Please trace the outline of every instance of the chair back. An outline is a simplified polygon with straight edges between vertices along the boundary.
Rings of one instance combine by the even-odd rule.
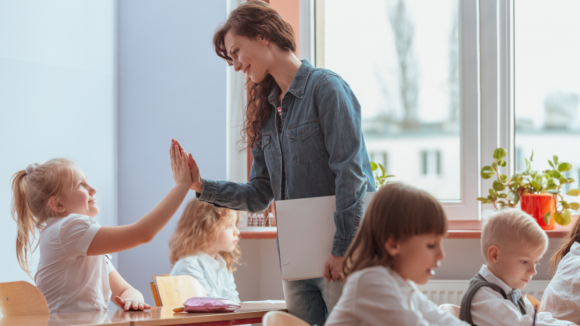
[[[541,302],[532,296],[530,295],[526,295],[526,297],[530,302],[535,309],[536,305],[539,313],[539,308],[541,304]]]
[[[27,316],[42,315],[49,315],[49,311],[46,299],[39,289],[33,285],[25,281],[12,282],[0,283],[0,312],[3,317]]]
[[[309,324],[299,318],[292,315],[288,313],[280,311],[270,311],[263,316],[262,322],[263,326],[309,326]]]
[[[189,275],[182,275],[178,276],[160,276],[156,277],[156,283],[161,306],[166,307],[177,307],[182,306],[187,299],[194,297],[203,297],[207,296],[206,292],[202,285],[193,277]]]
[[[450,304],[443,304],[439,306],[439,309],[447,312],[458,318],[459,318],[460,311],[460,307],[456,305]]]

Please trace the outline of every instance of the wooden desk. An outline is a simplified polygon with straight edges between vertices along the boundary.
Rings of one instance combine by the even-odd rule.
[[[277,303],[241,303],[242,308],[237,311],[232,313],[173,313],[173,307],[164,307],[152,308],[150,318],[133,321],[132,326],[155,326],[178,325],[212,325],[216,326],[235,325],[257,323],[261,323],[261,319],[267,312],[277,310],[282,311],[286,311],[286,305]]]
[[[242,308],[236,312],[230,313],[173,313],[173,307],[165,307],[153,308],[149,311],[126,312],[121,310],[96,312],[61,314],[56,314],[44,316],[4,317],[0,317],[0,326],[100,326],[104,325],[125,326],[157,326],[174,325],[219,326],[260,323],[263,316],[268,312],[274,310],[286,310],[285,304],[273,303],[242,303]]]

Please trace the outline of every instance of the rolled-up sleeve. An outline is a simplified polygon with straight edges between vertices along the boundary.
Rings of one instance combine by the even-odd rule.
[[[369,164],[365,158],[367,156],[361,126],[361,110],[360,105],[346,82],[336,75],[329,74],[320,79],[316,86],[315,95],[316,105],[318,112],[320,124],[324,137],[325,145],[329,155],[329,166],[336,175],[335,180],[336,210],[334,217],[336,229],[331,255],[343,257],[357,230],[364,211],[364,199],[368,185],[367,178],[363,170],[363,164]]]

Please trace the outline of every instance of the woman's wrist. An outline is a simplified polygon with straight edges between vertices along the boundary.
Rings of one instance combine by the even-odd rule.
[[[192,184],[190,189],[195,191],[200,194],[202,193],[203,189],[203,178],[202,180],[200,177],[199,182],[195,182]]]

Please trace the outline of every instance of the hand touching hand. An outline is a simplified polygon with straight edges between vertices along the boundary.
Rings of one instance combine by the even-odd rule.
[[[137,299],[126,298],[124,299],[119,296],[115,296],[115,300],[118,306],[122,308],[126,311],[132,310],[136,311],[139,310],[151,309],[151,306]]]
[[[191,175],[191,178],[193,182],[190,189],[196,191],[196,192],[201,194],[203,189],[203,181],[200,174],[199,168],[191,153],[188,156],[188,163]],[[177,140],[172,140],[173,144],[177,144],[180,150],[184,150],[183,149]]]
[[[171,166],[174,180],[177,185],[183,184],[190,188],[192,183],[191,175],[188,163],[188,156],[186,152],[181,149],[178,145],[172,142],[170,150]]]

